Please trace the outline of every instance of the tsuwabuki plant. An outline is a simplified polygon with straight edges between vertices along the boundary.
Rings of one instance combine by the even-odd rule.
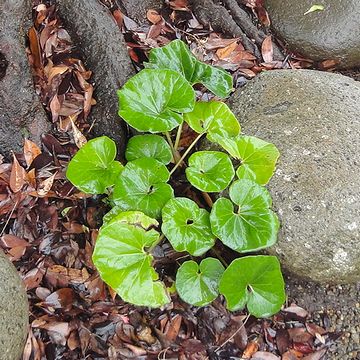
[[[222,259],[207,257],[207,252],[213,248],[217,239],[240,255],[269,247],[275,243],[279,227],[278,218],[272,210],[272,198],[264,186],[268,183],[274,172],[279,153],[274,145],[254,137],[243,135],[238,121],[226,104],[220,101],[197,101],[193,85],[202,84],[219,98],[226,98],[232,91],[232,78],[227,72],[198,61],[181,40],[175,40],[166,46],[152,50],[145,68],[127,82],[119,91],[119,115],[132,127],[143,134],[132,137],[128,142],[125,155],[127,163],[122,164],[116,160],[116,144],[107,137],[95,138],[83,146],[69,163],[66,177],[81,191],[92,194],[106,194],[113,208],[105,216],[97,240],[93,256],[94,263],[104,281],[120,295],[123,300],[139,306],[160,307],[170,302],[170,291],[154,269],[154,250],[159,243],[167,240],[176,251],[188,253],[191,260],[183,262],[177,271],[175,287],[183,301],[196,306],[208,305],[221,294],[225,297],[228,309],[235,311],[245,308],[256,317],[267,317],[279,311],[285,299],[284,284],[278,260],[272,256],[241,256],[228,265]],[[206,209],[187,197],[175,197],[173,189],[169,182],[172,176],[184,170],[187,182],[209,201]],[[179,155],[178,147],[184,121],[198,134],[193,142]],[[224,151],[193,151],[199,140],[205,137]],[[209,193],[216,193],[216,200],[213,204]]]

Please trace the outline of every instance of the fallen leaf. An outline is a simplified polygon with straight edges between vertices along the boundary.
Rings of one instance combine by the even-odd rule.
[[[313,353],[302,358],[302,360],[325,360],[324,357],[325,353],[326,355],[327,350],[325,347],[324,349],[317,351]]]
[[[77,127],[71,117],[70,118],[71,124],[73,132],[74,140],[76,145],[79,149],[88,142],[86,138]]]
[[[153,9],[149,9],[146,14],[147,18],[151,23],[155,25],[155,24],[159,23],[162,19],[161,15],[155,10]]]
[[[10,178],[10,182],[9,184],[11,189],[14,193],[18,192],[22,189],[25,184],[26,180],[26,172],[24,168],[20,165],[15,155],[13,153],[13,162],[11,170]]]
[[[25,139],[24,144],[24,149],[23,151],[25,160],[28,167],[32,164],[33,160],[40,154],[41,154],[41,150],[38,146],[38,145],[31,141],[27,139]]]
[[[55,173],[48,178],[42,181],[39,185],[37,191],[38,196],[43,197],[47,196],[53,185],[57,173]]]
[[[269,63],[273,61],[273,48],[272,37],[271,35],[266,37],[265,38],[262,44],[261,49],[262,56],[265,62],[265,63]]]
[[[324,6],[322,5],[321,5],[315,4],[317,5],[312,5],[309,10],[308,10],[303,14],[306,15],[310,13],[318,11],[322,11],[324,10]]]
[[[41,69],[43,65],[42,66],[42,61],[40,47],[38,34],[35,28],[33,27],[32,26],[28,32],[28,35],[30,47],[31,55],[32,53],[34,63],[34,67],[37,69]]]
[[[258,351],[250,358],[253,360],[280,360],[280,357],[277,356],[271,353],[262,351]]]
[[[258,342],[256,341],[250,341],[243,353],[242,358],[245,359],[251,359],[251,358],[257,351],[259,347]]]

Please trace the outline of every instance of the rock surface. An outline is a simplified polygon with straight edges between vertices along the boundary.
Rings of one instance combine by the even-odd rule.
[[[230,105],[241,122],[244,133],[253,135],[274,143],[280,150],[281,156],[276,173],[268,185],[273,197],[274,205],[282,224],[278,244],[270,251],[279,255],[285,269],[302,277],[321,282],[346,283],[360,281],[360,87],[359,83],[342,75],[306,70],[283,70],[264,73],[235,93]]]
[[[162,0],[122,0],[121,2],[126,11],[128,16],[139,24],[149,23],[146,16],[148,10],[151,9],[159,10],[162,6],[163,2]]]
[[[31,16],[32,0],[6,0],[0,2],[0,153],[4,155],[8,156],[11,150],[20,151],[23,144],[23,139],[26,135],[34,141],[39,142],[41,134],[50,128],[50,124],[47,119],[45,112],[34,90],[32,78],[25,49],[26,32],[32,25]]]
[[[339,68],[348,68],[360,66],[360,9],[358,0],[320,0],[315,3],[324,5],[324,10],[314,12],[304,15],[314,4],[313,0],[291,0],[287,1],[285,6],[283,0],[266,0],[265,5],[270,17],[273,28],[278,36],[284,40],[289,49],[311,59],[318,61],[329,59],[334,59],[340,62]]]
[[[1,250],[0,251],[0,360],[19,360],[21,356],[26,340],[28,328],[28,303],[26,293],[21,280],[16,270]]]
[[[118,100],[116,92],[134,73],[134,69],[129,58],[126,44],[122,34],[111,15],[109,11],[96,0],[92,0],[82,1],[80,7],[77,1],[69,0],[58,0],[58,6],[60,15],[75,44],[82,54],[86,67],[94,73],[92,79],[95,84],[95,89],[94,96],[97,102],[96,106],[92,107],[89,120],[90,122],[94,122],[93,133],[95,136],[106,135],[114,139],[118,146],[120,155],[122,154],[126,143],[126,128],[124,122],[117,116],[118,108]]]

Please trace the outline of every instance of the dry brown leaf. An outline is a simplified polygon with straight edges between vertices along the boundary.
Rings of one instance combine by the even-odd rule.
[[[242,358],[245,359],[251,359],[251,358],[255,352],[256,353],[259,347],[257,341],[250,341],[243,353]]]
[[[235,42],[233,42],[227,46],[223,48],[218,49],[216,52],[216,54],[219,58],[220,59],[224,59],[229,58],[232,52],[236,49],[237,45],[237,43]]]
[[[38,34],[35,28],[33,26],[28,32],[29,43],[30,45],[30,50],[33,57],[34,66],[36,69],[40,69],[43,67],[41,54]]]
[[[265,38],[262,44],[261,49],[262,56],[264,60],[266,63],[274,61],[273,60],[273,48],[272,37],[271,35],[266,37]]]
[[[77,127],[71,117],[70,117],[72,129],[73,131],[74,140],[76,145],[79,149],[88,142],[86,138]]]
[[[280,357],[277,356],[271,353],[262,351],[258,351],[250,358],[253,360],[280,360]]]
[[[13,155],[13,162],[11,170],[10,178],[10,182],[9,184],[11,189],[14,193],[18,192],[22,189],[26,182],[26,172],[24,168],[20,165],[15,155]]]
[[[162,19],[161,15],[155,10],[153,9],[149,9],[146,14],[147,18],[151,23],[155,25],[155,24],[159,23]]]
[[[52,187],[57,173],[55,173],[48,178],[42,181],[39,185],[37,189],[37,193],[39,197],[43,197],[47,196]]]
[[[55,94],[53,98],[50,102],[50,104],[49,104],[52,116],[52,121],[55,122],[58,120],[60,114],[61,104],[59,100],[58,95]]]
[[[24,147],[23,151],[25,160],[28,167],[32,164],[33,160],[40,154],[41,154],[41,150],[38,146],[38,145],[31,141],[27,139],[25,139],[24,143]]]
[[[122,12],[118,9],[115,9],[112,14],[116,22],[120,29],[122,29],[124,24],[124,16]]]

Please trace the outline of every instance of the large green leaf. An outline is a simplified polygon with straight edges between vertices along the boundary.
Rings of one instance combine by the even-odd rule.
[[[224,70],[201,62],[192,54],[186,44],[180,40],[175,40],[167,45],[159,48],[155,48],[150,51],[149,58],[149,63],[145,64],[145,67],[159,69],[171,69],[181,74],[192,84],[200,83],[204,85],[217,96],[223,98],[227,97],[233,89],[233,81],[231,75]]]
[[[159,161],[166,165],[170,163],[172,156],[171,148],[164,138],[158,135],[147,134],[145,135],[141,135],[133,136],[128,142],[126,150],[125,156],[128,161],[132,161],[143,157],[154,158]]]
[[[195,202],[187,198],[175,198],[170,200],[169,200],[162,210],[162,218],[163,222],[162,227],[162,231],[176,251],[186,251],[195,256],[200,256],[209,250],[215,244],[215,236],[212,234],[209,219],[209,213],[204,209],[199,208]]]
[[[237,170],[237,176],[241,179],[251,179],[262,185],[264,185],[268,183],[274,172],[276,164],[280,154],[275,145],[267,142],[255,137],[247,136],[240,136],[235,139],[216,139],[219,144],[233,157],[241,161],[241,165]]]
[[[234,177],[235,173],[232,163],[228,155],[222,152],[214,151],[199,151],[191,155],[188,162],[188,167],[186,170],[186,177],[193,186],[202,191],[207,192],[219,192],[225,189],[230,183]]]
[[[166,183],[169,179],[169,172],[165,165],[158,161],[152,158],[141,158],[127,163],[121,175],[116,182],[112,196],[112,199],[116,206],[124,211],[133,210],[141,211],[151,217],[160,218],[162,209],[168,200],[173,197],[173,190],[171,186]]]
[[[145,69],[134,76],[118,91],[119,103],[119,115],[130,125],[138,131],[149,132],[153,133],[170,131],[179,125],[183,120],[182,114],[193,110],[195,99],[195,92],[191,86],[182,75],[172,70]]]
[[[219,291],[225,296],[228,309],[235,311],[242,309],[247,306],[249,313],[257,317],[268,317],[278,312],[285,300],[284,282],[281,271],[279,262],[277,258],[272,256],[250,256],[234,260],[225,271],[220,281]]]
[[[85,193],[96,194],[100,194],[105,193],[107,188],[113,185],[123,169],[123,165],[119,162],[114,160],[116,156],[116,146],[113,140],[105,136],[93,139],[86,143],[75,155],[68,165],[66,176],[72,184]]]
[[[225,103],[216,101],[211,101],[209,102],[198,102],[196,103],[193,111],[184,115],[185,120],[193,130],[199,133],[208,133],[207,137],[208,137],[210,141],[215,141],[219,138],[232,138],[238,136],[241,130],[239,123],[235,116]]]
[[[221,277],[224,271],[224,267],[219,260],[212,258],[205,258],[199,265],[194,261],[190,261],[184,262],[178,270],[176,277],[176,288],[179,295],[185,302],[195,306],[205,306],[215,300],[219,293],[218,288]]]
[[[257,250],[271,246],[276,242],[279,226],[279,222],[277,216],[270,208],[272,204],[271,196],[265,188],[250,180],[242,179],[234,182],[230,187],[229,193],[231,201],[226,198],[221,198],[216,201],[212,209],[210,217],[211,227],[214,234],[226,245],[236,251],[241,252],[247,252]],[[238,207],[235,211],[234,207],[235,203]]]
[[[124,212],[116,216],[104,226],[100,230],[93,255],[93,261],[103,280],[121,296],[124,301],[140,306],[160,307],[168,303],[170,299],[164,284],[158,280],[158,275],[151,265],[153,258],[146,250],[159,241],[159,233],[153,228],[159,225],[157,221],[146,216],[140,212]]]

